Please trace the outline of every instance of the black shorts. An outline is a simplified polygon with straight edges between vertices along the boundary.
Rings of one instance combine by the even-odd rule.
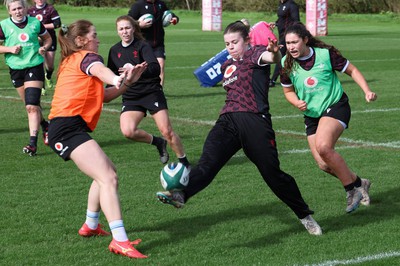
[[[346,94],[344,92],[340,100],[335,104],[330,107],[325,111],[322,114],[320,118],[314,118],[306,116],[304,116],[304,121],[306,128],[306,135],[308,136],[312,135],[316,133],[319,121],[321,117],[332,117],[340,121],[346,125],[346,128],[348,128],[351,116],[351,109],[349,104],[349,100]]]
[[[56,35],[51,35],[52,43],[49,49],[46,50],[48,51],[56,51],[57,49],[57,40]]]
[[[156,113],[161,110],[168,109],[167,102],[167,101],[164,94],[162,90],[160,90],[144,96],[138,99],[134,100],[124,100],[122,104],[122,108],[121,113],[128,111],[139,111],[145,113],[145,117],[147,112],[147,111],[152,115]]]
[[[41,81],[43,82],[45,77],[44,72],[43,63],[36,66],[19,70],[9,68],[9,71],[13,85],[16,88],[23,86],[25,81]]]
[[[57,38],[55,33],[53,34],[49,32],[52,42],[50,47],[46,50],[49,51],[56,51],[57,49]],[[43,46],[43,42],[41,40],[40,42],[40,46]]]
[[[153,49],[153,52],[156,57],[157,58],[161,58],[166,59],[165,48],[164,44],[159,46],[151,48]]]
[[[79,116],[72,117],[58,117],[50,120],[48,131],[49,145],[53,150],[56,153],[66,161],[70,159],[70,155],[73,150],[82,144],[92,139],[92,137],[86,132],[90,132],[85,121]]]

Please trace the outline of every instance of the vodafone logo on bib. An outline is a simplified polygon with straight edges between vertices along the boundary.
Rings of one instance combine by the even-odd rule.
[[[25,33],[21,33],[18,37],[19,41],[24,43],[28,41],[29,41],[29,35]]]
[[[228,78],[236,71],[237,67],[235,65],[231,65],[227,67],[224,74],[224,78]]]
[[[313,88],[317,86],[318,84],[318,79],[314,77],[309,77],[304,80],[304,85],[309,88]]]

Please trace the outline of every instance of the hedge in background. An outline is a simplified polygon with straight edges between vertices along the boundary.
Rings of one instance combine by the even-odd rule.
[[[372,13],[391,12],[400,13],[400,0],[328,0],[329,9],[328,13]],[[245,12],[249,11],[264,12],[275,12],[279,3],[279,0],[248,0],[244,1],[240,0],[223,0],[223,10],[228,11],[234,11]],[[65,4],[75,6],[115,7],[130,7],[135,0],[59,0],[49,1],[55,4]],[[201,0],[164,0],[171,9],[179,9],[200,10],[202,2]],[[306,0],[296,0],[300,7],[300,11],[305,11]]]

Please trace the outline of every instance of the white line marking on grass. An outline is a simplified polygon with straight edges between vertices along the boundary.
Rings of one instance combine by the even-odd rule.
[[[391,251],[393,252],[386,252],[378,254],[366,256],[364,257],[358,257],[354,259],[344,260],[336,260],[328,261],[316,264],[304,265],[305,266],[326,266],[343,265],[356,264],[364,262],[379,260],[395,257],[399,257],[400,256],[400,252],[396,251]]]
[[[400,148],[400,141],[396,141],[384,143],[378,143],[367,141],[359,140],[355,140],[347,138],[342,137],[338,140],[341,142],[344,142],[355,145],[369,147],[379,147],[396,148]],[[288,134],[293,135],[301,136],[305,136],[305,133],[303,132],[292,131],[286,130],[275,130],[275,132],[288,135]]]
[[[374,109],[360,110],[352,111],[352,114],[358,114],[369,113],[388,112],[393,112],[400,111],[400,108],[385,108],[383,109]],[[298,114],[294,115],[285,115],[281,116],[277,115],[272,115],[272,120],[276,119],[280,119],[297,118],[301,118],[304,116],[301,114]]]
[[[396,61],[400,61],[400,58],[392,58],[390,59],[370,59],[366,60],[362,59],[356,60],[349,60],[352,62],[379,62]],[[168,66],[164,67],[168,70],[169,69],[196,69],[200,67],[200,65],[195,65],[197,66]],[[7,75],[9,75],[8,72]],[[180,42],[179,44],[181,44]]]
[[[348,146],[336,147],[339,149],[343,149],[356,148],[355,146],[360,147],[391,148],[397,149],[400,148],[400,141],[395,141],[383,143],[379,143],[368,141],[359,140],[355,140],[347,138],[340,138],[339,141],[346,143],[352,146]],[[215,124],[215,121],[198,120],[187,118],[173,117],[169,118],[182,122],[201,125],[212,126]],[[377,109],[369,110],[353,111],[353,113],[359,113],[382,112],[388,112],[399,111],[400,108],[392,108],[388,109]],[[276,133],[287,135],[305,136],[304,132],[291,131],[287,130],[275,130]],[[288,150],[280,153],[301,153],[310,152],[307,150],[298,150]],[[107,108],[103,108],[103,111],[114,113],[120,113],[120,110],[116,109]],[[20,98],[11,96],[1,96],[0,94],[0,98],[5,99],[20,100]],[[293,116],[271,116],[274,118],[290,118]],[[50,104],[50,101],[42,101],[43,103]]]
[[[394,61],[399,61],[400,59],[400,58],[391,58],[389,59],[362,59],[354,60],[350,60],[348,61],[355,62],[379,62]]]

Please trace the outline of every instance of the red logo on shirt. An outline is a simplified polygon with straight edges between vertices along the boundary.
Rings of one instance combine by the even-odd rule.
[[[25,33],[21,33],[18,37],[19,41],[23,42],[27,42],[29,39],[29,35],[28,35]]]
[[[134,50],[136,51],[133,51],[134,58],[137,58],[138,56],[138,51]]]
[[[41,14],[37,14],[39,15],[36,15],[36,18],[40,21],[44,20],[43,19],[43,16]]]
[[[313,87],[317,86],[318,82],[318,79],[314,77],[309,77],[304,80],[304,85],[309,88],[313,88]]]
[[[227,67],[225,71],[224,76],[225,78],[229,78],[235,71],[236,70],[236,66],[235,65],[231,65]]]
[[[121,57],[121,53],[119,53],[117,55],[119,59]]]

